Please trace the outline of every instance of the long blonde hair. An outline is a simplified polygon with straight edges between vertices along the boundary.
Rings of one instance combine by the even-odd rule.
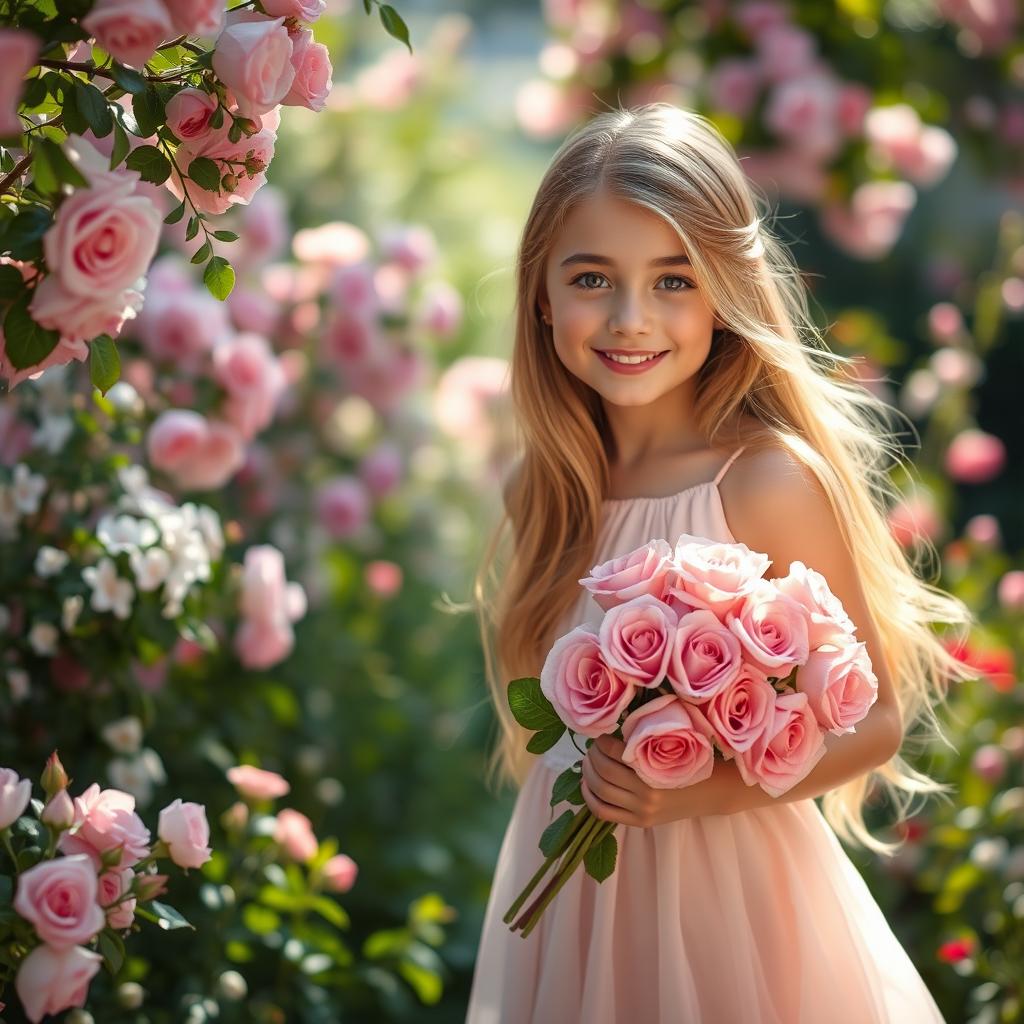
[[[766,201],[745,176],[734,152],[709,119],[662,102],[600,113],[562,143],[543,177],[522,232],[516,266],[516,312],[510,388],[521,455],[505,486],[505,510],[484,552],[473,586],[489,684],[501,732],[489,763],[489,780],[521,784],[534,758],[524,748],[529,735],[512,719],[505,693],[510,679],[538,674],[559,623],[579,597],[578,579],[591,569],[608,485],[611,438],[598,394],[563,367],[538,306],[552,242],[573,205],[602,189],[652,210],[677,231],[705,297],[726,327],[714,333],[710,354],[698,374],[696,420],[710,447],[727,444],[782,445],[816,475],[831,502],[856,566],[900,703],[905,737],[919,721],[926,727],[913,737],[920,746],[943,734],[932,705],[943,702],[950,681],[975,677],[946,648],[931,624],[946,623],[964,635],[972,616],[962,602],[922,578],[922,555],[934,563],[934,550],[926,541],[907,554],[888,529],[886,512],[900,495],[888,472],[903,456],[888,422],[895,412],[843,369],[854,361],[830,351],[809,314],[805,286],[788,251],[765,224]],[[890,856],[901,844],[878,841],[864,826],[863,807],[876,781],[893,802],[898,821],[906,820],[913,795],[945,794],[952,788],[909,766],[898,753],[889,762],[823,796],[823,813],[841,838]],[[759,428],[741,437],[736,424],[754,418]]]

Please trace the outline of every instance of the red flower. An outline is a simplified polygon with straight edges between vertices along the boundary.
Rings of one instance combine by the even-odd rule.
[[[1016,682],[1016,670],[1014,652],[1008,648],[993,648],[985,650],[974,648],[967,642],[944,639],[945,648],[958,660],[977,670],[979,676],[985,677],[998,692],[1012,692]]]
[[[966,937],[945,942],[939,948],[936,955],[939,960],[946,963],[956,963],[969,957],[975,948],[975,940],[970,937]]]

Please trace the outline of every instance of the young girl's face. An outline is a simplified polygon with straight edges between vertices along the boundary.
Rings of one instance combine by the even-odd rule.
[[[657,214],[603,190],[576,205],[567,218],[546,261],[545,291],[538,303],[551,322],[555,349],[565,367],[614,405],[648,405],[693,378],[710,352],[712,330],[722,325],[704,299],[675,231]],[[607,353],[656,356],[638,372],[623,372]]]

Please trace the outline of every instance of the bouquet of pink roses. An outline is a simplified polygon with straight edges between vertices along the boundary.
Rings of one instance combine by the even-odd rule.
[[[598,627],[582,624],[555,641],[539,676],[515,680],[508,687],[509,705],[518,722],[535,733],[526,748],[537,755],[551,748],[566,731],[586,737],[587,748],[600,735],[612,734],[625,742],[622,758],[652,788],[677,788],[699,783],[711,775],[716,757],[734,761],[744,782],[777,797],[803,779],[825,753],[824,734],[853,732],[877,698],[877,682],[864,643],[855,639],[856,628],[820,573],[795,560],[784,578],[763,578],[772,560],[740,543],[721,543],[683,533],[673,548],[661,538],[593,568],[581,582],[605,613]],[[504,921],[527,936],[558,891],[582,861],[588,873],[600,883],[614,871],[617,849],[613,822],[602,821],[585,806],[554,819],[539,840],[544,863],[506,913]],[[550,803],[582,804],[580,760],[556,778]],[[540,894],[513,923],[520,908],[557,860],[557,870]]]

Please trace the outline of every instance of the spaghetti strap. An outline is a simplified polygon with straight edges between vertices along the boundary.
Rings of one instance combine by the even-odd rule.
[[[713,484],[718,485],[733,462],[742,452],[745,449],[746,445],[742,445],[732,453],[729,458],[714,477]]]

